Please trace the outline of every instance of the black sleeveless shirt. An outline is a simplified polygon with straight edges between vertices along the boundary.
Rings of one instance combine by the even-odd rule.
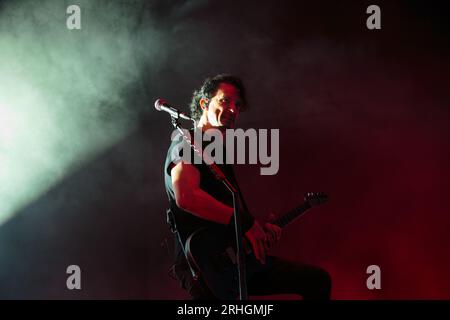
[[[191,164],[194,165],[200,174],[200,188],[217,200],[230,207],[233,207],[233,200],[230,192],[221,181],[217,180],[207,166],[195,152],[190,148],[183,148],[183,146],[189,146],[187,142],[179,134],[172,142],[170,146],[166,157],[164,169],[165,185],[169,200],[169,205],[174,215],[176,228],[180,235],[183,242],[195,231],[203,227],[218,228],[229,228],[234,231],[234,219],[232,218],[229,225],[225,225],[200,218],[180,208],[176,204],[175,197],[171,177],[171,169],[182,160],[184,149],[191,151]],[[239,192],[243,209],[241,213],[243,231],[245,232],[250,229],[254,222],[254,218],[249,212],[241,193]],[[239,190],[239,187],[231,164],[217,164],[220,169],[231,183]],[[175,261],[183,257],[183,252],[176,238]],[[205,148],[208,142],[205,142],[202,147]],[[193,130],[189,131],[193,138]]]

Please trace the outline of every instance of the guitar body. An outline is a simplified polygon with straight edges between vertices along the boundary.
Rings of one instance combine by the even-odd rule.
[[[204,228],[195,232],[187,239],[185,247],[188,260],[191,265],[201,276],[209,288],[218,299],[227,300],[235,300],[239,297],[238,284],[237,255],[235,239],[222,229],[217,230],[213,229]],[[271,260],[267,257],[265,265],[262,265],[256,258],[250,250],[247,250],[245,257],[246,275],[247,279],[250,279],[254,273],[261,271],[270,266]]]
[[[236,242],[234,233],[225,228],[203,228],[198,230],[188,237],[185,244],[186,257],[190,264],[201,277],[212,292],[218,298],[224,300],[233,300],[239,298]],[[282,228],[284,227],[313,207],[327,202],[328,196],[323,193],[308,193],[303,204],[295,208],[271,223]],[[271,267],[273,260],[271,257],[266,257],[266,264],[261,264],[256,258],[252,252],[248,240],[244,237],[243,242],[245,254],[246,279],[251,279],[254,274],[263,270]]]

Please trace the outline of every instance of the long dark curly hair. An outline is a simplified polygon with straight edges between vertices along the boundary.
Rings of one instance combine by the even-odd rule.
[[[204,82],[200,89],[194,91],[190,105],[191,117],[197,121],[199,120],[203,112],[200,106],[199,101],[203,98],[210,100],[211,98],[215,96],[220,85],[220,84],[225,83],[232,85],[238,90],[241,99],[243,103],[239,111],[241,112],[247,110],[248,108],[246,97],[245,88],[243,84],[241,79],[235,76],[227,74],[220,74],[211,78],[207,78]]]

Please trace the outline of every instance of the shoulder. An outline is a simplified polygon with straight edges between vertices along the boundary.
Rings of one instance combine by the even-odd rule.
[[[196,169],[201,171],[201,167],[203,163],[202,159],[192,148],[189,142],[184,139],[181,133],[180,134],[178,131],[173,133],[171,139],[171,143],[168,150],[166,158],[166,173],[171,175],[171,170],[179,163],[183,163],[186,165],[191,165],[191,170]],[[189,134],[188,137],[193,139],[193,130],[187,130],[183,133]]]

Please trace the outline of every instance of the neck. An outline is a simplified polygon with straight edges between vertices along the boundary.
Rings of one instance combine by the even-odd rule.
[[[203,131],[205,131],[212,128],[217,129],[219,129],[224,135],[226,128],[224,127],[220,127],[212,126],[210,122],[207,119],[205,115],[202,115],[202,116],[198,122],[197,127],[198,128],[199,128]]]
[[[197,127],[197,128],[201,128],[204,131],[210,128],[212,128],[211,124],[208,122],[206,117],[204,116],[206,115],[202,115],[198,122]]]

